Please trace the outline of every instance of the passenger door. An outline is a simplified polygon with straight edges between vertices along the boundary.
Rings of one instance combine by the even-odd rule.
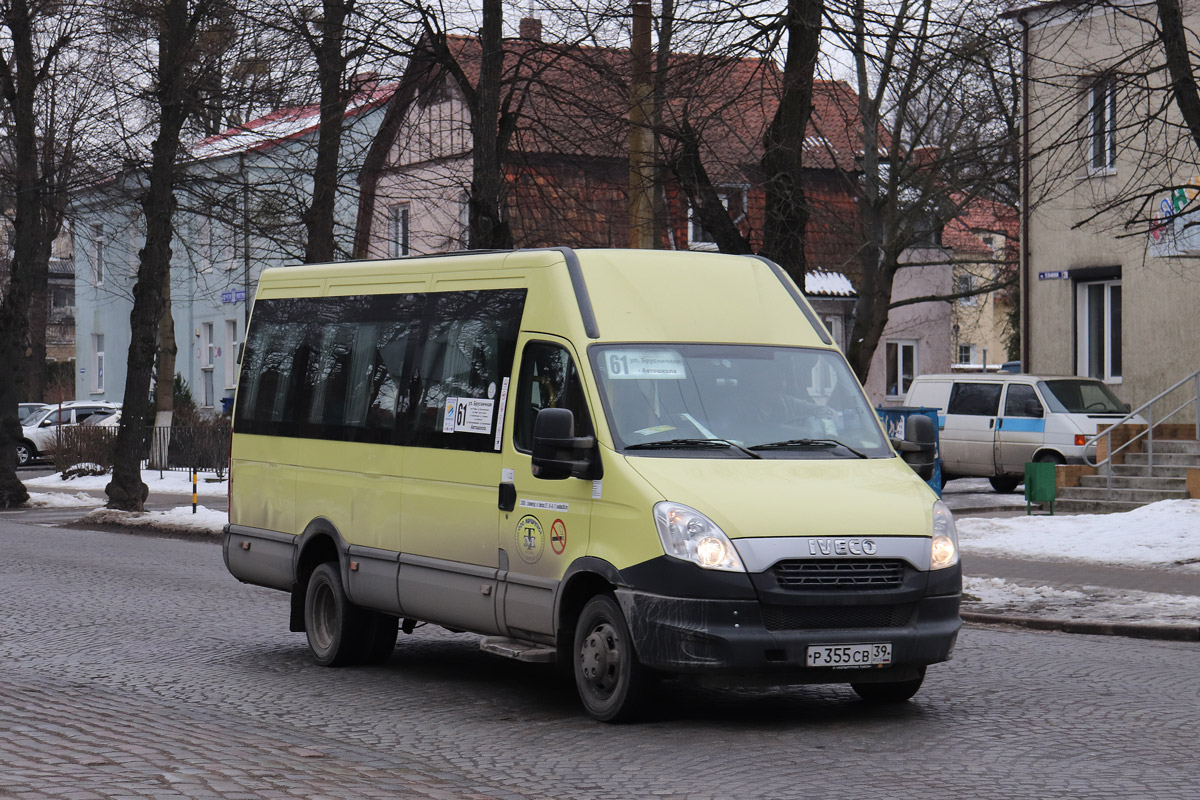
[[[547,481],[532,476],[531,459],[534,421],[543,408],[568,408],[575,414],[575,436],[595,435],[581,375],[571,349],[565,341],[539,334],[523,337],[510,425],[505,437],[498,536],[501,555],[502,582],[500,613],[503,626],[512,636],[541,639],[554,636],[554,600],[562,576],[572,561],[587,554],[594,486],[593,481],[574,478]]]
[[[1024,464],[1032,460],[1034,454],[1044,441],[1045,421],[1045,410],[1031,384],[1011,383],[1005,393],[1003,414],[997,425],[996,446],[996,463],[998,472],[1013,474],[1023,474]]]
[[[941,436],[941,448],[945,471],[956,475],[979,476],[991,476],[995,474],[995,430],[1002,387],[1002,383],[956,381],[952,387],[946,413],[946,424]]]

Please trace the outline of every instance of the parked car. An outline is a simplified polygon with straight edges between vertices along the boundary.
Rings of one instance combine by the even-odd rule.
[[[1025,462],[1082,463],[1095,457],[1095,446],[1086,444],[1093,436],[1126,417],[1130,410],[1102,381],[1076,376],[1043,376],[1003,373],[981,374],[933,374],[916,376],[906,396],[905,405],[939,408],[940,447],[944,480],[967,476],[986,477],[997,492],[1012,492],[1023,480]],[[1143,417],[1135,416],[1129,422],[1145,424]]]
[[[74,401],[60,406],[49,407],[30,416],[22,425],[22,439],[17,446],[18,465],[22,465],[52,453],[61,427],[78,424],[97,414],[109,415],[120,409],[120,404],[101,402]]]
[[[35,413],[49,409],[49,405],[42,403],[19,403],[18,414],[19,421],[23,426],[27,419],[31,418]]]

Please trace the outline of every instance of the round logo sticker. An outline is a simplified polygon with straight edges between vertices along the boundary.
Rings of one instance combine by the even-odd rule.
[[[515,533],[515,549],[522,560],[527,563],[532,564],[540,560],[545,548],[545,534],[539,521],[532,515],[526,515],[517,522]]]
[[[551,527],[550,534],[550,541],[553,552],[557,555],[563,555],[566,545],[566,530],[565,523],[560,519],[556,519]]]

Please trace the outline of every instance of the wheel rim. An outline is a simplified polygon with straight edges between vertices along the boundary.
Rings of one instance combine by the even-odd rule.
[[[23,465],[27,463],[30,456],[28,448],[24,445],[18,445],[16,449],[18,464]]]
[[[625,657],[624,651],[616,630],[608,621],[597,624],[583,642],[580,652],[581,673],[590,692],[599,697],[608,697],[615,691],[620,681],[622,664]]]
[[[313,599],[313,619],[312,631],[314,643],[319,650],[326,651],[332,646],[336,626],[335,617],[336,611],[331,588],[328,583],[322,582],[315,589]]]

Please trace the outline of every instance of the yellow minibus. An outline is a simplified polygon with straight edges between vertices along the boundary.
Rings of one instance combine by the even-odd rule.
[[[480,634],[485,651],[526,661],[554,661],[570,668],[587,714],[616,722],[640,715],[655,678],[687,675],[710,683],[847,684],[867,701],[903,702],[920,689],[928,665],[950,659],[960,625],[961,572],[953,516],[918,475],[933,470],[933,430],[929,419],[912,417],[904,440],[889,441],[846,361],[790,277],[766,258],[709,253],[553,248],[277,268],[262,273],[246,340],[235,404],[229,518],[223,541],[226,566],[239,580],[291,593],[291,630],[305,632],[315,662],[329,666],[381,662],[419,622]]]

